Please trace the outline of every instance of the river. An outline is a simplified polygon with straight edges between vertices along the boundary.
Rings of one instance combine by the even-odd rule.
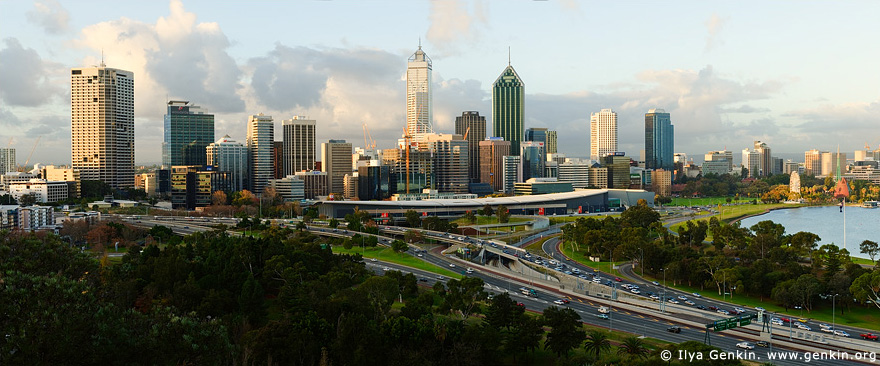
[[[844,247],[844,214],[839,212],[839,206],[823,206],[819,207],[806,207],[776,210],[760,215],[751,217],[741,220],[741,227],[749,227],[761,221],[770,220],[784,226],[786,234],[793,234],[801,231],[812,232],[821,238],[819,246],[826,244],[833,243],[840,247]],[[849,206],[845,208],[846,224],[846,248],[853,257],[868,258],[868,256],[859,252],[859,244],[865,240],[880,242],[880,209],[874,209]]]

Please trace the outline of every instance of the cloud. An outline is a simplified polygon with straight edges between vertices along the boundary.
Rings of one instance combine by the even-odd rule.
[[[49,34],[60,34],[66,31],[69,27],[69,21],[70,17],[68,11],[64,8],[55,0],[39,0],[34,3],[34,9],[26,13],[26,17],[29,22],[39,25]]]
[[[469,10],[465,1],[459,0],[452,1],[431,1],[429,19],[430,25],[427,31],[427,38],[431,43],[439,56],[455,55],[474,45],[480,38],[480,27],[487,24],[486,5],[480,1],[473,2],[473,8]]]
[[[711,17],[704,23],[708,31],[705,48],[705,52],[712,50],[715,46],[723,44],[723,41],[717,39],[719,34],[723,28],[727,21],[727,18],[719,17],[717,13],[713,13]]]
[[[42,105],[52,101],[63,92],[50,77],[50,69],[40,56],[34,49],[24,48],[16,38],[8,38],[4,40],[5,47],[0,52],[0,97],[5,102],[13,106],[22,106],[33,107]]]
[[[772,111],[768,108],[758,108],[748,105],[740,105],[742,106],[731,108],[718,108],[718,113],[765,113]]]
[[[823,104],[810,109],[794,110],[786,113],[781,116],[794,121],[790,129],[792,135],[798,137],[798,140],[814,148],[830,150],[840,144],[842,149],[862,148],[866,142],[874,150],[880,143],[880,135],[877,131],[877,117],[880,113],[880,101],[873,102],[867,102],[832,104]]]
[[[84,28],[75,44],[98,52],[103,49],[106,66],[133,71],[135,79],[135,117],[156,121],[166,112],[164,106],[167,99],[179,99],[190,100],[210,111],[226,113],[241,112],[245,110],[244,100],[238,95],[243,75],[235,61],[227,52],[231,44],[217,23],[197,22],[196,15],[187,11],[179,0],[171,0],[169,16],[158,18],[153,24],[124,18],[95,24]],[[84,61],[86,65],[99,63],[94,56]]]

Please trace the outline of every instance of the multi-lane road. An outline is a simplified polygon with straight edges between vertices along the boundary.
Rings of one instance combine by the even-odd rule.
[[[418,258],[439,267],[451,269],[450,263],[460,270],[465,266],[475,270],[467,276],[482,278],[488,292],[497,293],[508,292],[513,299],[524,304],[528,310],[540,312],[551,306],[559,306],[552,301],[565,299],[569,302],[564,305],[578,312],[585,323],[676,343],[692,340],[703,342],[706,329],[660,318],[656,309],[636,309],[631,306],[618,308],[604,300],[592,299],[558,291],[552,288],[531,284],[527,278],[518,278],[518,273],[495,267],[484,267],[474,263],[463,262],[459,259],[445,256],[436,251],[429,251]],[[129,216],[119,216],[124,220],[143,226],[164,225],[181,234],[188,234],[198,231],[212,230],[214,226],[221,223],[232,227],[238,221],[234,218],[208,218]],[[735,345],[746,340],[752,343],[759,339],[756,331],[729,331],[712,334],[712,344],[726,352],[740,351],[739,355],[760,362],[768,361],[768,348],[757,348],[746,353]],[[447,278],[431,273],[386,262],[366,260],[366,264],[380,274],[384,268],[413,272],[420,279],[420,283],[429,285],[436,281],[447,281]],[[465,244],[479,244],[483,241],[465,236],[431,232],[429,237],[449,242],[457,242]],[[382,226],[383,235],[379,235],[380,243],[389,242],[410,228]],[[309,230],[319,235],[334,236],[349,236],[355,232],[310,226]],[[813,360],[813,364],[823,365],[856,364],[851,361],[843,361],[839,359]],[[566,261],[567,268],[579,268],[583,273],[593,270],[572,261]],[[732,309],[732,305],[705,299],[700,299],[708,305]],[[810,346],[798,346],[799,351],[821,352],[823,345]],[[610,305],[609,319],[598,318],[600,307]],[[525,286],[536,291],[537,298],[521,294],[518,289]],[[776,365],[801,365],[805,361],[773,360]],[[666,330],[673,325],[681,326],[681,333],[673,333]],[[727,317],[720,314],[716,316],[707,313],[706,321]],[[650,291],[654,285],[639,283],[643,290]],[[667,294],[680,294],[669,288]],[[780,351],[779,347],[774,344],[774,351]],[[662,292],[657,287],[655,293]],[[621,280],[618,284],[628,283]],[[859,334],[850,332],[854,337]],[[562,255],[557,252],[554,256]]]

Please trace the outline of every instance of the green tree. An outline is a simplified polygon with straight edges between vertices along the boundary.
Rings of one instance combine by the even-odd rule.
[[[339,223],[339,221],[335,218],[331,218],[328,223],[328,226],[331,228],[335,229],[338,227]]]
[[[853,297],[863,303],[870,300],[879,310],[880,308],[880,270],[876,270],[862,275],[855,279],[850,287],[850,291],[853,295]]]
[[[598,330],[590,330],[586,337],[586,340],[584,344],[584,348],[587,354],[594,354],[594,360],[598,360],[602,352],[607,351],[611,349],[610,341],[606,332]]]
[[[404,215],[405,218],[408,226],[411,227],[419,227],[420,225],[421,219],[419,214],[414,210],[407,210]]]
[[[524,313],[524,308],[517,305],[516,301],[510,298],[509,293],[504,293],[494,296],[486,310],[484,322],[493,327],[500,330],[504,328],[510,331],[511,327],[514,327]]]
[[[19,205],[23,206],[25,207],[34,205],[37,201],[37,199],[36,194],[32,193],[21,195],[18,200]]]
[[[580,320],[580,316],[573,310],[569,308],[560,309],[555,306],[545,309],[543,317],[546,325],[553,329],[546,335],[545,349],[550,349],[559,356],[567,356],[570,351],[578,346],[584,341],[586,334],[581,325]]]
[[[635,227],[648,228],[655,222],[659,222],[660,218],[660,214],[652,208],[646,205],[638,205],[630,207],[621,214],[621,218],[626,222]]]
[[[483,289],[484,281],[477,277],[466,277],[460,280],[452,279],[447,284],[447,291],[445,299],[450,310],[458,312],[462,319],[466,319],[473,313],[479,311],[479,301],[485,299],[486,294]]]
[[[424,240],[424,236],[421,231],[415,230],[407,230],[404,235],[406,242],[411,243],[418,243],[423,241]]]
[[[475,212],[471,210],[467,210],[464,216],[464,217],[469,223],[474,224],[477,222],[477,218]]]
[[[497,214],[498,219],[499,223],[508,223],[509,221],[510,215],[509,211],[506,206],[502,205],[498,207]]]
[[[539,319],[523,314],[521,314],[516,317],[513,330],[507,334],[504,350],[514,355],[514,360],[516,360],[516,355],[527,352],[532,352],[537,349],[544,335],[544,331],[541,323]]]
[[[249,275],[247,279],[242,286],[238,301],[240,310],[247,318],[251,324],[256,325],[262,324],[266,316],[266,313],[263,288],[253,275]]]
[[[878,243],[870,240],[865,240],[859,245],[860,252],[869,256],[874,263],[875,258],[880,252],[880,246],[878,246]]]
[[[481,214],[488,217],[493,215],[494,214],[494,210],[492,208],[489,204],[485,204],[481,210]]]
[[[393,251],[398,253],[407,251],[409,247],[408,246],[406,242],[399,240],[395,240],[391,243],[391,247]]]
[[[639,338],[634,336],[630,336],[623,339],[622,343],[618,346],[617,355],[624,355],[631,359],[640,359],[647,358],[649,351],[645,343]]]

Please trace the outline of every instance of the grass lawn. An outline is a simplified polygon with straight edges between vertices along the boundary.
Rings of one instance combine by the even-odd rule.
[[[543,252],[542,247],[545,242],[550,239],[561,236],[561,234],[555,234],[543,238],[523,248],[527,251],[534,254],[542,256],[546,256],[547,254]]]
[[[499,224],[497,216],[487,216],[477,215],[477,224],[472,224],[464,217],[451,221],[461,226],[478,225]],[[509,219],[509,223],[526,222],[532,220],[527,218],[511,217]]]
[[[667,281],[668,287],[691,293],[697,292],[704,297],[727,301],[736,304],[741,305],[747,309],[753,309],[760,306],[765,308],[768,312],[777,313],[781,312],[796,317],[801,317],[801,311],[790,308],[787,312],[784,307],[776,305],[770,298],[762,301],[758,298],[736,294],[733,297],[718,295],[717,288],[708,288],[704,290],[682,284],[673,286],[672,281]],[[835,323],[876,330],[880,330],[880,311],[875,307],[864,307],[852,306],[851,311],[847,311],[842,316],[840,312],[840,305],[839,301],[836,310]],[[830,304],[822,304],[822,306],[815,309],[811,312],[803,311],[802,317],[830,324],[832,323],[832,308]],[[648,280],[652,279],[662,283],[663,279],[646,276]]]
[[[441,268],[425,262],[415,257],[401,253],[396,253],[388,247],[375,247],[362,249],[357,246],[347,250],[341,245],[331,246],[333,252],[339,254],[361,254],[366,258],[376,258],[380,260],[420,269],[426,271],[439,274],[453,278],[460,279],[464,277],[459,273],[451,271],[445,268]]]
[[[873,262],[869,259],[855,257],[851,257],[852,262],[858,264],[863,265],[872,266],[876,265],[876,262]]]
[[[672,202],[666,205],[669,206],[685,206],[689,207],[694,206],[702,206],[724,204],[728,203],[726,199],[731,198],[730,203],[740,203],[758,200],[755,198],[748,198],[750,199],[741,198],[737,201],[733,201],[733,197],[711,197],[689,198],[676,197],[678,198],[672,198]]]
[[[562,253],[573,260],[579,263],[590,267],[595,268],[601,272],[612,275],[619,276],[621,275],[617,269],[612,269],[611,262],[598,262],[590,261],[584,254],[576,252],[569,246],[562,244],[561,249]],[[628,262],[626,261],[615,261],[613,265],[619,265]]]

